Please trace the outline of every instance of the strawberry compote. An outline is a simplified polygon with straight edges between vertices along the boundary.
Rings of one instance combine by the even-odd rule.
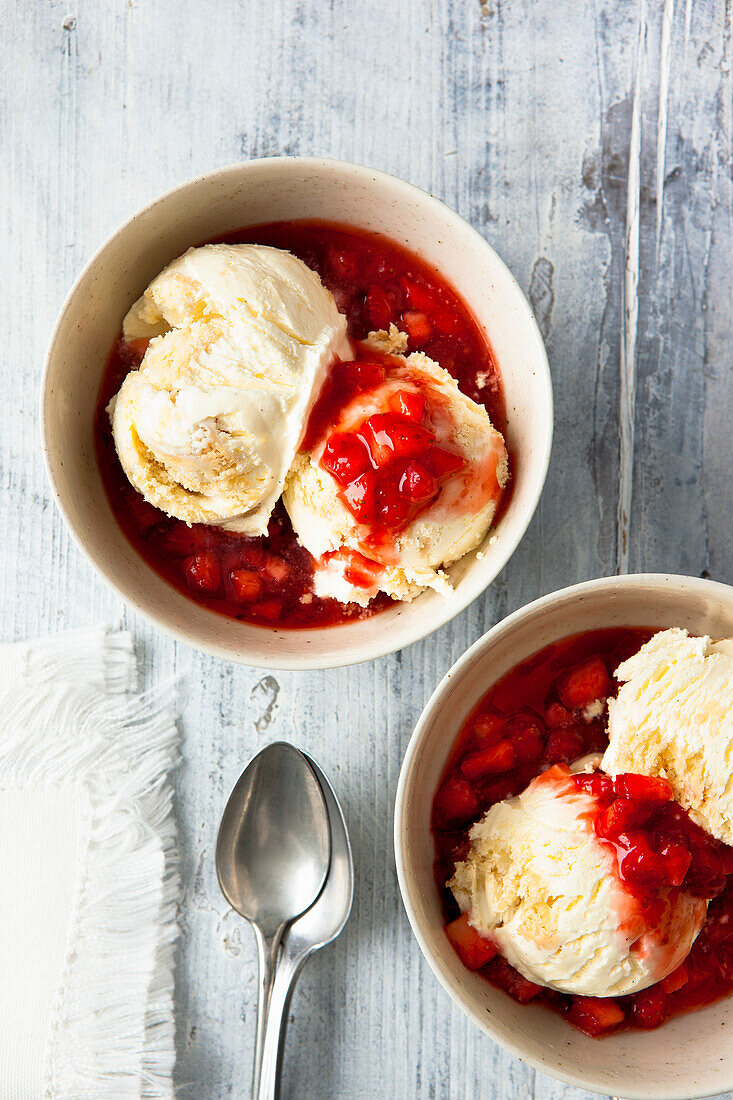
[[[266,536],[252,539],[208,525],[192,525],[170,518],[146,502],[130,485],[117,459],[106,407],[129,371],[137,369],[145,353],[147,341],[124,342],[120,336],[112,350],[100,389],[95,432],[100,469],[108,499],[122,530],[145,560],[173,586],[198,602],[229,617],[271,627],[298,628],[328,625],[373,615],[394,602],[381,593],[365,608],[318,597],[313,594],[313,560],[299,544],[281,502],[276,506]],[[505,432],[504,404],[499,375],[486,339],[463,302],[435,270],[403,248],[383,238],[330,223],[283,222],[251,228],[221,238],[227,242],[266,244],[291,251],[319,274],[348,320],[348,332],[356,350],[356,364],[335,364],[331,388],[340,368],[354,374],[383,369],[385,358],[359,344],[372,330],[389,328],[392,323],[408,335],[408,351],[423,351],[451,374],[468,397],[485,406],[497,430]],[[354,450],[353,442],[336,441],[323,466],[333,472],[356,513],[394,532],[425,508],[459,467],[456,457],[433,446],[421,422],[424,405],[407,391],[381,423],[365,424],[364,431],[376,447],[398,445],[399,476],[394,490],[395,466],[390,466],[390,483],[382,485],[376,472],[353,472],[363,456]]]
[[[619,879],[653,924],[659,895],[681,890],[710,902],[703,927],[684,963],[661,981],[629,996],[606,998],[567,995],[528,981],[501,956],[492,942],[484,938],[468,923],[445,884],[468,851],[470,827],[495,803],[522,792],[533,778],[555,764],[566,765],[586,754],[603,752],[607,745],[604,722],[607,699],[619,689],[612,671],[651,637],[651,630],[619,628],[583,633],[549,646],[512,670],[490,690],[466,722],[457,739],[433,802],[433,831],[436,849],[435,878],[442,897],[448,937],[463,963],[521,1003],[534,1002],[555,1009],[586,1034],[597,1038],[630,1026],[647,1029],[658,1027],[670,1016],[710,1002],[733,991],[733,850],[702,831],[673,800],[667,781],[628,773],[612,779],[599,772],[575,775],[571,781],[594,798],[593,829],[603,845],[614,855]]]
[[[440,446],[435,434],[446,399],[418,374],[389,356],[371,352],[375,362],[340,362],[335,364],[310,417],[302,447],[313,451],[321,443],[319,463],[333,477],[339,487],[339,498],[358,522],[370,528],[364,544],[376,548],[390,541],[436,499],[445,484],[468,466],[463,455]],[[362,416],[364,404],[381,391],[388,377],[392,392],[385,396],[385,410]],[[343,413],[356,402],[359,407],[359,419],[345,430],[329,430],[334,425],[343,427]]]

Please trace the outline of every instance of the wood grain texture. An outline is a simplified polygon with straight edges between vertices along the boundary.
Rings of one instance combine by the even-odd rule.
[[[452,1006],[422,960],[401,907],[394,872],[390,824],[399,765],[415,719],[437,680],[469,644],[500,617],[536,596],[574,581],[624,570],[656,569],[706,575],[733,583],[731,322],[733,226],[731,164],[731,0],[423,0],[267,0],[43,0],[4,0],[0,61],[0,201],[5,213],[2,274],[3,394],[7,412],[0,438],[3,634],[8,640],[95,621],[123,622],[136,632],[146,683],[179,676],[185,763],[176,778],[184,877],[177,986],[179,1095],[200,1100],[247,1095],[253,1030],[254,952],[248,929],[227,910],[216,885],[212,856],[216,827],[227,793],[252,752],[276,736],[292,740],[314,754],[334,782],[350,822],[357,868],[357,903],[344,936],[307,965],[296,994],[287,1053],[284,1097],[413,1100],[501,1097],[575,1100],[584,1095],[535,1072],[490,1043]],[[37,392],[43,355],[55,314],[83,261],[117,224],[143,203],[186,177],[243,158],[285,153],[326,154],[387,169],[443,197],[494,244],[529,294],[547,342],[556,395],[556,438],[546,491],[527,537],[491,591],[436,635],[390,658],[350,670],[272,675],[228,665],[174,644],[125,609],[99,582],[71,543],[51,500],[38,445]]]

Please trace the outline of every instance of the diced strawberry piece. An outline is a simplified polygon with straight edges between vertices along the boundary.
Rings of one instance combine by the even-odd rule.
[[[469,923],[469,915],[465,913],[458,918],[445,926],[445,932],[453,947],[463,963],[469,970],[478,970],[487,964],[497,953],[497,949],[493,943],[482,936]]]
[[[192,592],[208,595],[212,595],[219,589],[221,582],[221,570],[215,555],[205,552],[193,556],[186,561],[185,572],[188,585]]]
[[[389,463],[397,457],[409,458],[418,456],[428,449],[433,439],[433,435],[421,426],[410,422],[393,414],[373,414],[362,426],[359,433],[370,451],[375,465],[381,467]]]
[[[555,702],[548,707],[545,713],[545,719],[549,728],[558,728],[566,726],[572,723],[574,719],[567,709],[560,704]]]
[[[632,1026],[644,1029],[654,1029],[660,1026],[666,1018],[668,1013],[668,1007],[667,994],[659,983],[636,994],[631,1000],[630,1022]]]
[[[505,737],[506,721],[491,713],[484,713],[478,715],[473,724],[474,742],[477,743],[493,744]]]
[[[352,481],[343,491],[343,496],[347,505],[357,520],[362,523],[371,523],[375,514],[377,491],[377,482],[374,471],[367,471]]]
[[[362,424],[358,432],[358,436],[370,454],[372,463],[379,469],[391,463],[395,457],[393,444],[391,436],[385,431],[383,425],[385,421],[388,426],[394,418],[385,414],[375,414]]]
[[[321,465],[343,486],[347,485],[370,467],[370,460],[369,453],[362,439],[355,434],[335,433],[328,439],[321,457]]]
[[[424,455],[434,442],[434,436],[428,429],[413,423],[396,427],[393,431],[393,437],[395,453],[398,457],[408,459]]]
[[[263,566],[263,572],[273,581],[280,584],[286,580],[291,574],[291,567],[289,563],[282,558],[274,554],[270,554],[266,556]]]
[[[277,599],[271,599],[256,603],[252,609],[252,614],[261,619],[268,621],[276,621],[281,617],[283,608],[282,601]]]
[[[667,882],[672,886],[681,886],[689,869],[692,860],[692,856],[688,848],[680,842],[672,839],[659,838],[657,845],[658,853],[663,862]]]
[[[377,388],[385,380],[386,374],[384,367],[379,363],[368,361],[351,361],[341,364],[341,368],[348,372],[347,376],[350,383],[362,392]]]
[[[617,1001],[612,998],[601,998],[586,996],[573,996],[568,1018],[576,1027],[590,1037],[598,1037],[616,1029],[624,1023],[625,1015],[623,1010]]]
[[[429,449],[434,440],[432,433],[422,426],[390,414],[375,414],[366,421],[363,429],[371,448],[374,460],[377,465],[382,465],[393,458],[409,459],[425,454]],[[371,447],[371,438],[374,439],[375,446]]]
[[[627,831],[620,833],[616,839],[620,848],[624,851],[628,852],[637,848],[644,851],[652,852],[651,839],[650,834],[642,829],[631,829]]]
[[[480,808],[479,801],[473,788],[465,778],[457,773],[450,773],[439,789],[434,802],[434,812],[437,826],[444,826],[454,824],[465,823],[473,819],[478,815]]]
[[[533,1000],[541,990],[541,986],[526,979],[501,956],[497,955],[491,965],[490,975],[492,980],[503,989],[514,999],[522,1004],[526,1004]]]
[[[562,763],[571,763],[584,753],[584,739],[582,733],[572,728],[561,728],[552,731],[547,741],[545,749],[545,759],[549,764]]]
[[[588,794],[593,796],[601,800],[605,800],[614,797],[613,781],[603,773],[597,772],[591,773],[579,773],[575,775],[575,782],[577,786]]]
[[[487,775],[500,773],[508,771],[513,767],[516,761],[516,755],[513,741],[506,739],[495,744],[468,754],[461,762],[461,770],[466,777],[471,780],[477,780]]]
[[[364,308],[365,315],[370,325],[375,329],[379,330],[388,329],[390,324],[394,319],[394,306],[388,294],[381,287],[373,286],[368,289],[365,299]]]
[[[422,311],[432,313],[438,300],[434,291],[420,283],[415,282],[414,280],[404,279],[403,285],[407,300],[413,309]]]
[[[597,700],[606,698],[610,694],[612,685],[604,661],[599,657],[593,657],[563,676],[558,685],[558,691],[561,702],[570,709],[576,709],[585,707]]]
[[[399,487],[390,482],[382,483],[379,490],[376,508],[377,520],[390,529],[396,530],[403,526],[409,518],[410,508],[409,500],[400,492]]]
[[[409,337],[411,344],[418,346],[424,345],[430,338],[432,328],[429,320],[425,312],[408,310],[403,312],[401,322],[402,327]]]
[[[399,415],[421,424],[425,412],[426,402],[425,398],[422,394],[406,389],[401,389],[394,392],[390,397],[388,402],[392,411]]]
[[[643,805],[639,806],[627,799],[617,798],[600,814],[595,824],[596,831],[599,835],[611,838],[616,838],[631,829],[636,829],[647,821],[650,815],[649,807]]]
[[[252,603],[258,599],[262,590],[262,579],[258,574],[252,571],[243,569],[234,569],[230,575],[230,582],[235,598],[243,602]]]
[[[462,455],[451,452],[434,445],[429,451],[426,457],[426,464],[441,482],[447,480],[465,468],[466,462]]]
[[[659,855],[641,844],[637,842],[620,861],[619,871],[621,879],[633,886],[658,888],[666,883],[666,877],[664,864]],[[622,838],[630,834],[621,834]]]
[[[399,486],[400,491],[405,495],[408,500],[414,503],[422,503],[433,497],[438,492],[438,481],[419,461],[413,460],[406,467]]]
[[[661,983],[665,993],[669,995],[678,991],[686,984],[689,979],[689,975],[687,967],[683,963],[675,970],[664,979]]]
[[[629,799],[636,802],[661,803],[672,800],[673,796],[672,787],[666,779],[650,777],[633,773],[621,773],[615,777],[614,784],[616,792],[621,798]]]

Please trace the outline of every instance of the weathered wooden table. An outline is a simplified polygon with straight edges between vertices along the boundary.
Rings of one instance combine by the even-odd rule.
[[[225,797],[247,758],[270,739],[286,737],[313,753],[331,776],[349,817],[357,869],[357,900],[345,935],[307,966],[295,997],[287,1052],[286,1097],[403,1100],[580,1096],[495,1048],[453,1007],[423,962],[399,901],[390,836],[398,768],[413,724],[438,678],[471,642],[503,615],[542,593],[581,579],[633,570],[678,571],[733,582],[731,319],[733,224],[731,165],[731,0],[363,0],[63,0],[5,0],[0,48],[3,238],[2,280],[3,396],[6,411],[0,436],[3,635],[11,639],[101,620],[130,626],[138,638],[146,683],[180,676],[184,763],[176,777],[184,883],[177,982],[179,1094],[197,1100],[248,1095],[255,981],[253,939],[219,894],[213,867],[214,838]],[[474,224],[504,257],[531,298],[547,342],[556,395],[556,435],[551,469],[539,511],[522,545],[491,590],[438,634],[388,659],[346,670],[268,675],[205,657],[158,634],[113,598],[74,548],[51,501],[39,448],[36,393],[52,321],[75,274],[94,248],[135,208],[188,176],[243,158],[294,153],[331,155],[386,169],[436,193]]]

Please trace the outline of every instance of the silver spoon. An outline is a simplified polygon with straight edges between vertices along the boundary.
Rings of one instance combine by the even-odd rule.
[[[235,910],[252,924],[257,942],[259,966],[259,990],[252,1098],[261,1097],[262,1055],[279,948],[286,926],[306,911],[320,894],[328,874],[331,857],[329,817],[321,786],[306,756],[290,745],[280,741],[265,748],[250,762],[233,789],[224,812],[217,839],[215,868],[223,894]]]
[[[326,883],[315,904],[289,926],[283,937],[280,957],[272,989],[264,1046],[260,1100],[277,1100],[289,1006],[296,981],[305,962],[311,954],[334,940],[344,927],[351,910],[354,888],[353,861],[345,821],[338,801],[327,779],[312,759],[307,757],[322,787],[330,820],[331,836],[331,864]]]

